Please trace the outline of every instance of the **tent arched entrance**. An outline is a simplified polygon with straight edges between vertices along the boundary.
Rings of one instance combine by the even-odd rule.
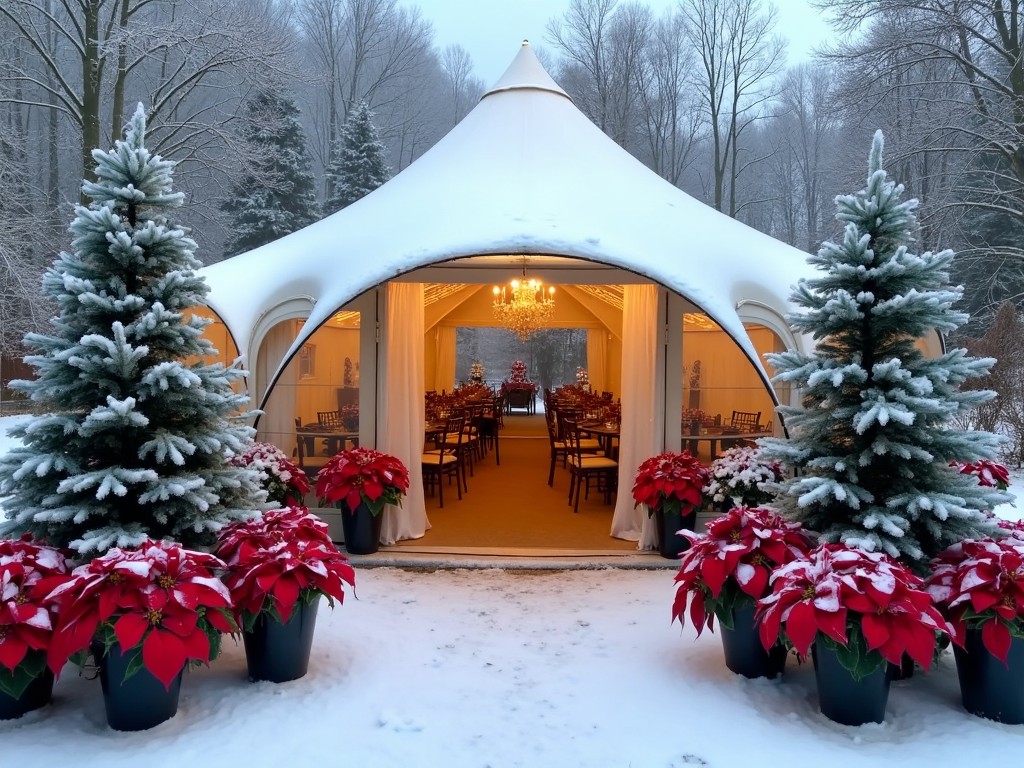
[[[743,349],[691,301],[632,273],[592,262],[549,257],[544,266],[531,264],[530,272],[557,286],[562,315],[554,317],[551,325],[581,327],[607,334],[607,380],[621,380],[623,285],[650,285],[658,291],[666,332],[664,355],[653,376],[663,382],[656,408],[661,426],[658,441],[666,449],[679,449],[680,431],[663,425],[679,424],[682,411],[696,401],[729,417],[731,401],[740,410],[757,410],[769,421],[774,399]],[[385,307],[388,285],[380,286],[337,310],[327,322],[313,332],[295,317],[284,317],[266,333],[255,357],[253,391],[265,391],[259,435],[294,455],[300,435],[295,432],[295,417],[304,425],[315,420],[319,410],[340,410],[343,391],[357,388],[346,396],[359,406],[358,438],[361,444],[382,448],[387,412],[386,395],[374,380],[389,336]],[[608,536],[612,509],[593,496],[586,515],[574,517],[565,500],[567,478],[559,468],[554,491],[547,489],[549,445],[537,425],[516,424],[513,418],[508,437],[522,430],[521,443],[504,442],[502,477],[485,460],[461,503],[448,492],[444,511],[437,508],[437,500],[427,497],[424,508],[430,525],[421,540],[398,542],[400,548],[489,547],[544,547],[556,549],[635,549],[636,541],[622,541]],[[436,352],[436,329],[445,325],[493,325],[490,309],[490,287],[516,275],[519,262],[510,258],[484,257],[414,270],[397,278],[397,282],[428,286],[422,310],[424,360]],[[514,536],[508,518],[515,510],[500,508],[494,500],[508,498],[507,482],[515,488],[532,488],[537,492],[526,499],[532,509],[544,507],[547,511]],[[781,340],[765,326],[750,327],[744,340],[759,354],[780,348]],[[266,391],[274,369],[301,332],[305,341]],[[705,366],[697,401],[689,382],[692,358]],[[419,392],[434,388],[436,361],[425,366]],[[528,459],[529,471],[513,468],[517,454]],[[619,396],[619,386],[608,385]],[[619,493],[628,499],[628,487]]]

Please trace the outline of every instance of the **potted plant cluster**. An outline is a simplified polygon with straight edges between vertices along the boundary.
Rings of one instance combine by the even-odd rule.
[[[664,453],[647,459],[638,467],[632,490],[635,506],[642,504],[647,507],[649,517],[655,517],[659,538],[659,552],[664,558],[677,558],[689,545],[689,540],[677,533],[683,529],[694,530],[697,511],[703,500],[702,492],[709,479],[709,470],[695,457],[685,450],[680,453]]]
[[[291,507],[265,513],[261,517],[229,526],[222,532],[215,553],[226,562],[225,579],[243,635],[249,679],[283,682],[300,678],[307,673],[320,596],[326,596],[331,606],[344,600],[344,584],[355,586],[355,572],[346,558],[331,541],[326,524],[303,508]]]
[[[49,595],[58,601],[58,620],[48,654],[49,668],[58,675],[66,659],[90,650],[98,666],[108,723],[114,730],[143,730],[161,723],[176,714],[183,670],[189,662],[207,664],[219,654],[222,633],[236,632],[229,591],[217,577],[225,564],[213,555],[186,550],[174,542],[145,541],[138,549],[114,549],[74,569],[68,578]]]
[[[980,459],[974,462],[951,462],[951,466],[954,466],[963,474],[976,476],[979,485],[983,487],[990,487],[1005,491],[1009,486],[1009,472],[1006,466],[988,459]]]
[[[732,506],[740,506],[755,508],[770,502],[774,494],[765,487],[765,483],[778,483],[784,478],[781,466],[778,462],[767,461],[761,458],[756,448],[749,446],[733,446],[712,462],[710,468],[710,479],[703,491],[715,508],[724,512]]]
[[[939,612],[922,580],[902,565],[877,552],[867,552],[841,544],[822,544],[806,556],[779,567],[771,577],[772,593],[758,601],[759,630],[763,647],[770,650],[782,637],[801,656],[813,656],[820,709],[827,718],[849,726],[884,720],[890,681],[889,665],[899,665],[906,654],[926,670],[931,664],[938,637],[950,634],[950,627]]]
[[[1008,526],[1007,536],[999,539],[968,540],[947,549],[932,561],[932,572],[928,580],[929,592],[951,622],[954,636],[954,652],[963,706],[972,714],[1010,724],[1024,724],[1024,531],[1018,526]]]
[[[302,505],[306,494],[311,488],[305,473],[276,446],[268,443],[255,442],[243,452],[230,458],[229,463],[235,466],[246,467],[257,472],[262,486],[267,492],[269,502],[279,506]]]
[[[331,458],[317,474],[316,494],[321,503],[337,504],[341,511],[346,550],[352,554],[372,554],[378,550],[382,520],[382,514],[385,504],[400,506],[403,496],[407,493],[410,481],[408,470],[398,458],[369,448],[358,447],[340,452]]]
[[[47,704],[51,700],[54,676],[46,663],[57,618],[57,602],[49,595],[68,575],[68,566],[64,555],[57,549],[34,543],[29,536],[16,540],[0,540],[0,719],[13,719]]]
[[[716,616],[720,625],[726,665],[732,671],[750,678],[763,677],[772,678],[782,673],[788,651],[784,643],[776,642],[767,649],[761,645],[755,621],[756,601],[770,593],[769,579],[776,568],[806,556],[814,543],[799,524],[787,522],[771,509],[738,506],[707,524],[707,534],[681,532],[692,544],[682,555],[680,570],[675,579],[677,589],[672,611],[673,620],[684,624],[687,612],[699,636],[704,626],[713,631]]]

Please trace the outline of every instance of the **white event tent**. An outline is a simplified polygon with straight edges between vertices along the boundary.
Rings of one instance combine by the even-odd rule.
[[[525,42],[506,72],[457,126],[424,155],[377,190],[343,210],[272,243],[203,269],[211,290],[207,303],[226,333],[222,345],[242,355],[250,372],[248,384],[254,403],[265,411],[257,425],[262,437],[292,450],[296,421],[351,389],[358,404],[359,442],[399,456],[412,469],[413,487],[401,509],[388,508],[382,542],[420,537],[429,528],[418,467],[424,428],[423,391],[452,378],[454,327],[443,343],[440,318],[457,304],[489,308],[489,284],[515,277],[524,267],[560,289],[558,302],[594,318],[587,363],[600,370],[622,401],[619,486],[629,488],[638,462],[661,451],[679,449],[679,412],[698,401],[687,398],[689,372],[683,338],[690,317],[714,328],[718,342],[706,344],[705,359],[724,346],[744,363],[767,411],[792,395],[774,391],[760,357],[765,350],[804,349],[809,341],[794,336],[783,319],[793,283],[810,273],[804,254],[704,205],[656,175],[597,128],[551,78]],[[643,511],[635,509],[629,493],[620,493],[613,515],[610,534],[650,549],[656,542]],[[344,366],[331,364],[330,388],[305,401],[301,383],[321,377],[324,361],[344,346]],[[312,343],[324,328],[349,329],[352,352],[343,340]],[[595,358],[606,346],[614,347],[614,362]],[[756,343],[754,330],[770,340]]]

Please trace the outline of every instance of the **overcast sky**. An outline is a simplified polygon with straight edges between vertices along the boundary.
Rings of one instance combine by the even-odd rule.
[[[424,16],[434,23],[438,47],[457,43],[467,50],[473,61],[476,75],[489,87],[498,79],[513,59],[523,39],[528,39],[535,48],[550,49],[545,32],[548,19],[562,16],[570,0],[418,0]],[[778,31],[790,39],[788,59],[791,63],[807,59],[810,49],[827,39],[828,27],[806,0],[776,0],[779,16]],[[676,4],[677,0],[643,0],[657,14]]]

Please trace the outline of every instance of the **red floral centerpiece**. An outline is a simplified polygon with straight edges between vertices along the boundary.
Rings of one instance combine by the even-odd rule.
[[[369,554],[377,550],[382,518],[381,513],[385,504],[400,506],[402,498],[409,489],[409,473],[404,464],[396,457],[371,449],[361,447],[343,451],[332,457],[318,473],[316,481],[316,494],[321,503],[337,504],[342,511],[342,521],[345,532],[346,547],[351,554]]]
[[[505,394],[513,391],[535,393],[537,389],[537,385],[529,380],[527,376],[527,365],[521,360],[516,360],[511,365],[509,377],[503,381],[501,388],[501,393]]]
[[[758,601],[759,630],[763,646],[770,649],[782,636],[803,657],[813,650],[821,711],[833,720],[847,724],[883,721],[890,677],[886,664],[900,665],[905,654],[926,669],[931,665],[937,638],[951,631],[921,580],[902,565],[877,552],[867,552],[840,544],[824,544],[811,551],[805,559],[798,559],[778,568],[771,577],[772,593]],[[863,711],[853,709],[856,703],[868,704]]]
[[[47,667],[47,657],[57,616],[57,602],[48,595],[67,578],[68,568],[64,555],[56,549],[34,543],[27,534],[20,540],[0,540],[0,719],[14,718],[44,705],[50,700],[54,677]]]
[[[1007,523],[1008,535],[1000,539],[968,540],[947,549],[932,561],[932,572],[928,580],[928,590],[951,622],[956,645],[954,649],[964,707],[974,714],[1009,723],[1024,724],[1024,535],[1019,526]]]
[[[318,604],[322,596],[326,596],[330,605],[344,600],[344,584],[355,586],[355,573],[347,559],[331,541],[326,524],[303,508],[291,507],[265,513],[261,517],[228,526],[221,532],[215,554],[223,559],[227,566],[225,580],[235,607],[237,620],[243,628],[250,679],[282,682],[303,676],[307,670]]]
[[[740,506],[708,523],[706,534],[682,531],[692,545],[682,556],[680,570],[674,581],[678,585],[671,616],[685,625],[686,609],[699,636],[705,626],[713,632],[716,615],[723,629],[723,645],[728,669],[748,677],[773,677],[782,671],[786,654],[785,645],[777,644],[768,653],[760,645],[754,622],[755,602],[769,592],[769,580],[775,568],[806,556],[813,546],[812,540],[798,524],[788,522],[771,510]]]
[[[275,445],[257,442],[252,444],[245,452],[228,458],[231,465],[247,467],[256,471],[271,503],[283,506],[294,504],[302,505],[305,495],[311,488],[305,473],[295,464]]]
[[[780,463],[761,460],[757,449],[749,446],[735,446],[724,453],[712,462],[710,469],[711,480],[704,489],[704,493],[711,498],[711,502],[724,508],[732,504],[749,507],[757,507],[771,502],[774,494],[764,486],[767,484],[779,482],[784,478]]]
[[[702,491],[709,479],[709,470],[687,451],[679,453],[666,453],[646,459],[638,468],[632,490],[635,506],[642,504],[647,507],[649,516],[654,516],[657,521],[660,539],[660,552],[665,557],[675,558],[689,545],[688,540],[675,534],[683,528],[693,530],[696,518],[696,512],[703,500]]]
[[[229,592],[215,574],[224,568],[224,563],[213,555],[186,550],[174,542],[146,541],[136,549],[114,549],[73,570],[69,578],[49,595],[59,601],[59,618],[49,650],[49,667],[57,674],[66,659],[90,647],[100,668],[109,724],[117,730],[136,730],[151,727],[175,714],[181,675],[187,663],[208,663],[219,654],[221,634],[236,632]],[[116,694],[138,691],[148,699],[154,695],[153,683],[168,695],[158,712],[143,712],[137,701],[117,701]]]

